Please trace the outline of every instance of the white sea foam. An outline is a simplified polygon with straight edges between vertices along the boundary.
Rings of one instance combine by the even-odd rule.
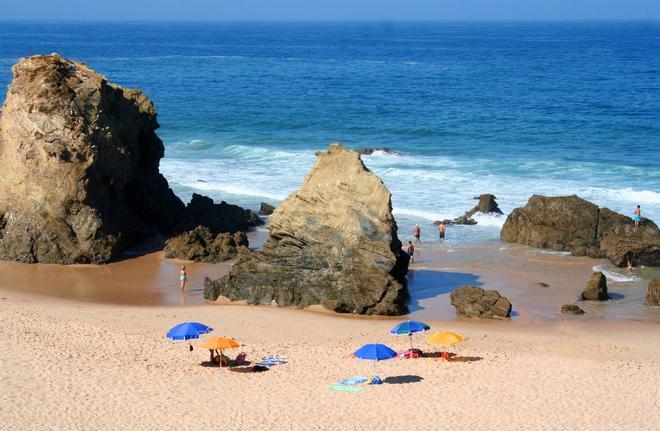
[[[605,277],[609,280],[613,282],[636,282],[641,280],[640,276],[634,275],[626,275],[604,269],[602,265],[595,265],[592,269],[596,272],[602,272]]]
[[[502,214],[497,214],[476,212],[472,218],[477,221],[478,225],[485,226],[492,226],[501,228],[506,220],[506,215]]]

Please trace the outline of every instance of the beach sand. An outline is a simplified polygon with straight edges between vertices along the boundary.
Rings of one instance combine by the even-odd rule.
[[[373,364],[349,357],[353,351],[368,342],[386,343],[400,352],[409,346],[409,340],[387,334],[398,318],[365,317],[265,306],[204,304],[201,296],[203,276],[216,277],[230,269],[229,264],[205,265],[186,263],[190,280],[186,294],[180,297],[176,280],[179,262],[162,259],[162,253],[153,253],[105,266],[24,265],[0,262],[3,275],[0,290],[0,332],[4,345],[0,352],[0,429],[195,429],[220,427],[234,429],[397,429],[450,427],[454,429],[537,429],[654,430],[660,422],[660,329],[659,308],[634,308],[634,317],[619,313],[620,304],[582,304],[589,312],[584,316],[560,316],[558,306],[573,301],[598,260],[545,255],[514,247],[496,252],[491,249],[470,252],[422,249],[411,274],[412,316],[423,318],[436,330],[452,330],[465,335],[465,342],[448,350],[458,356],[450,364],[434,358],[396,359],[379,363],[376,372],[387,381],[381,386],[363,386],[360,393],[334,392],[327,387],[351,376],[370,376]],[[244,346],[230,353],[231,357],[244,350],[251,361],[266,355],[284,355],[289,362],[262,373],[244,373],[199,365],[210,358],[198,340],[192,353],[186,343],[174,343],[163,337],[170,327],[187,320],[200,321],[214,328],[213,336],[233,336]],[[514,318],[504,321],[457,320],[448,299],[452,286],[469,282],[500,290],[514,303]],[[417,336],[414,342],[426,352],[440,351],[423,343],[426,336]]]

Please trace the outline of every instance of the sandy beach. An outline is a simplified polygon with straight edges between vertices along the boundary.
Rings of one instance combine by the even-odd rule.
[[[327,429],[339,426],[349,429],[439,428],[468,429],[535,429],[652,430],[660,420],[659,398],[660,366],[660,334],[656,320],[638,321],[602,318],[524,318],[524,311],[509,321],[476,321],[451,318],[427,319],[433,330],[453,330],[465,336],[465,342],[449,350],[457,356],[452,363],[440,362],[438,358],[398,359],[378,363],[377,373],[387,382],[381,386],[366,385],[360,393],[333,392],[328,387],[345,378],[370,375],[372,364],[349,357],[353,351],[368,342],[385,343],[399,351],[407,347],[408,340],[387,334],[397,319],[343,316],[295,309],[234,305],[200,304],[199,280],[193,277],[185,305],[155,291],[150,296],[124,287],[119,290],[127,301],[92,302],[83,295],[72,301],[40,294],[34,290],[0,289],[0,332],[6,343],[0,354],[3,366],[0,372],[0,429],[196,429],[221,426],[236,429]],[[244,350],[251,361],[267,355],[282,355],[289,361],[262,373],[244,373],[199,365],[210,356],[198,340],[192,353],[186,345],[163,338],[169,327],[186,320],[200,321],[216,329],[211,335],[234,337],[244,345],[230,356]],[[109,264],[100,278],[95,267],[54,267],[38,265],[28,267],[46,283],[49,268],[77,272],[78,290],[108,289],[115,277],[128,277],[131,273]],[[142,268],[176,268],[177,263],[159,259],[156,253],[115,265]],[[222,265],[196,266],[191,275],[222,271]],[[137,298],[171,305],[131,306],[124,304]],[[5,262],[4,279],[18,281],[18,277]],[[438,352],[419,336],[415,340],[424,351]],[[551,285],[559,283],[548,270],[544,275]],[[423,268],[412,271],[413,278],[425,273]],[[133,283],[144,282],[134,272]],[[578,268],[593,263],[577,261]],[[487,285],[496,278],[483,277]]]

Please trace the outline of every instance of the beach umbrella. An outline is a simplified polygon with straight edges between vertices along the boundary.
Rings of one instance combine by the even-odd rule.
[[[197,322],[185,322],[171,328],[167,333],[167,338],[176,341],[188,340],[193,339],[198,339],[200,335],[210,333],[213,329],[201,323]]]
[[[397,353],[392,349],[385,345],[381,344],[366,344],[356,351],[354,352],[354,356],[359,359],[368,360],[373,361],[374,365],[374,375],[376,368],[376,363],[379,361],[391,359],[397,356]]]
[[[222,337],[216,337],[207,339],[202,347],[205,349],[214,350],[220,350],[221,352],[226,349],[230,349],[240,347],[240,344],[232,338]]]
[[[427,338],[427,343],[436,346],[448,346],[457,344],[462,343],[463,337],[457,333],[445,331],[446,332],[437,332],[433,334]],[[442,354],[442,360],[449,360],[447,353],[443,351]]]
[[[390,334],[395,335],[405,335],[409,336],[411,345],[411,351],[413,348],[413,344],[412,335],[416,333],[426,331],[430,329],[430,325],[419,321],[410,320],[397,324],[391,331],[390,329]]]
[[[181,341],[194,339],[198,339],[200,335],[213,331],[213,329],[199,322],[185,322],[171,328],[166,335],[167,338],[174,341]],[[190,351],[193,350],[192,344],[189,343]]]

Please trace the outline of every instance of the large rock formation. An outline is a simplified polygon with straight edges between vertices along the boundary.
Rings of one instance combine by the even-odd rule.
[[[502,296],[496,290],[486,290],[476,286],[464,285],[454,290],[450,294],[451,303],[456,309],[457,314],[468,317],[489,318],[505,318],[510,316],[512,305],[508,299]]]
[[[507,219],[501,231],[501,240],[509,242],[515,242],[531,246],[571,252],[575,255],[585,255],[597,258],[607,257],[617,266],[625,266],[630,259],[634,265],[660,266],[660,230],[651,220],[643,219],[641,225],[636,228],[630,218],[589,202],[576,196],[548,197],[534,195],[529,200],[526,206],[514,209]]]
[[[607,283],[605,275],[601,272],[594,272],[591,277],[588,281],[584,290],[581,295],[581,298],[585,300],[598,300],[603,301],[609,299],[607,288]]]
[[[645,300],[645,304],[651,306],[660,306],[660,278],[655,278],[648,283],[646,295]]]
[[[249,243],[246,235],[242,232],[237,232],[233,234],[227,233],[221,233],[214,236],[207,226],[199,226],[194,229],[168,239],[165,245],[164,252],[166,258],[174,258],[199,262],[214,263],[223,262],[236,256],[238,251],[239,247],[247,247]]]
[[[159,171],[159,162],[164,153],[163,144],[154,132],[157,128],[156,111],[150,99],[138,90],[124,88],[107,82],[106,78],[84,65],[53,54],[29,57],[21,60],[12,69],[14,78],[9,88],[0,120],[0,259],[32,263],[105,263],[119,256],[124,248],[154,235],[168,234],[177,229],[193,228],[199,224],[208,225],[212,231],[223,230],[232,231],[247,228],[252,222],[238,222],[244,211],[225,205],[200,205],[205,210],[212,207],[213,212],[202,216],[194,211],[200,199],[194,199],[188,209],[174,194]]]
[[[250,227],[260,225],[264,223],[262,219],[252,211],[241,208],[240,206],[229,204],[223,201],[219,204],[214,203],[213,199],[194,193],[191,200],[186,207],[185,221],[181,224],[187,229],[191,229],[199,225],[207,227],[214,236],[224,232],[231,233],[248,230]]]
[[[404,313],[407,294],[405,279],[408,263],[407,255],[402,252],[395,221],[392,215],[391,195],[380,179],[365,167],[357,153],[337,144],[331,144],[327,153],[317,153],[317,161],[300,188],[275,209],[269,220],[270,237],[260,252],[242,251],[228,276],[215,281],[205,280],[205,299],[214,300],[221,295],[233,300],[244,299],[253,304],[266,304],[275,301],[278,305],[305,307],[316,303],[336,312],[391,315]]]

